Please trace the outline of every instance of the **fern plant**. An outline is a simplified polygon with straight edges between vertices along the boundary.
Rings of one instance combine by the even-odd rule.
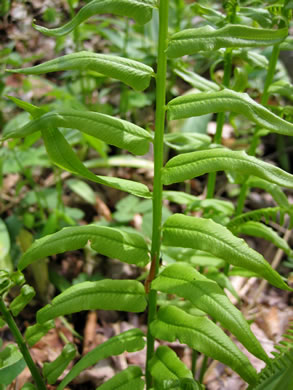
[[[145,90],[154,77],[156,85],[156,108],[154,133],[128,121],[97,112],[61,109],[48,112],[40,107],[12,98],[17,105],[30,113],[32,120],[23,127],[6,132],[1,139],[20,138],[41,131],[48,155],[54,164],[84,179],[120,190],[141,198],[152,199],[152,237],[150,246],[142,235],[112,227],[95,225],[68,227],[35,241],[22,257],[16,273],[2,272],[0,282],[1,292],[0,311],[15,337],[23,357],[30,369],[37,388],[43,390],[49,384],[58,383],[57,389],[62,390],[84,369],[110,356],[142,349],[146,342],[147,350],[145,373],[137,366],[129,366],[98,388],[102,390],[117,388],[147,389],[204,388],[195,380],[194,373],[181,362],[172,349],[163,345],[155,350],[155,339],[171,342],[178,340],[192,349],[226,364],[236,372],[253,388],[257,389],[260,382],[257,372],[246,356],[227,335],[221,327],[233,334],[246,349],[269,366],[271,362],[243,315],[230,301],[217,281],[196,270],[194,266],[200,257],[204,268],[206,264],[227,264],[248,270],[277,288],[292,291],[284,280],[259,253],[252,249],[237,235],[242,233],[265,237],[289,253],[290,249],[274,232],[259,223],[261,216],[273,217],[278,211],[291,213],[291,207],[280,187],[293,188],[293,175],[242,151],[235,151],[221,146],[221,128],[227,111],[241,115],[261,129],[281,135],[293,135],[293,125],[254,100],[238,88],[229,88],[233,55],[249,58],[251,48],[278,45],[286,39],[288,32],[286,21],[277,28],[272,28],[275,22],[268,9],[264,15],[261,8],[238,7],[237,1],[225,2],[229,24],[224,14],[197,4],[192,5],[192,12],[206,17],[213,24],[172,33],[169,23],[170,0],[91,0],[66,25],[51,30],[40,26],[34,26],[40,33],[57,37],[68,34],[93,15],[108,13],[134,19],[137,24],[148,24],[154,12],[158,14],[159,22],[156,71],[149,66],[133,59],[83,51],[66,55],[33,67],[9,70],[14,73],[37,74],[67,70],[94,71],[117,80],[139,91]],[[28,302],[33,293],[28,285],[9,307],[5,302],[5,295],[12,286],[25,284],[21,272],[37,260],[56,254],[85,247],[88,242],[93,250],[100,254],[143,268],[150,264],[149,272],[144,285],[136,280],[119,280],[107,279],[95,282],[84,282],[67,289],[38,311],[36,324],[28,328],[23,339],[13,319]],[[100,309],[140,313],[148,311],[148,328],[146,336],[140,329],[132,329],[113,337],[81,358],[60,382],[58,378],[75,355],[74,347],[68,343],[56,361],[45,365],[41,375],[31,358],[28,347],[33,345],[53,326],[55,317],[83,311]],[[154,171],[153,190],[139,182],[113,177],[96,175],[81,162],[69,144],[59,127],[75,129],[136,155],[145,155],[152,143],[154,151]],[[271,211],[258,211],[251,217],[243,215],[230,220],[233,210],[231,204],[215,199],[200,200],[193,196],[179,191],[164,191],[162,187],[225,170],[237,183],[237,177],[252,176],[244,185],[260,187],[271,193],[280,207]],[[220,113],[216,143],[211,145],[208,137],[192,135],[166,134],[167,123],[175,120]],[[222,49],[226,50],[224,56],[227,75],[220,86],[186,69],[186,56],[215,52],[222,56]],[[199,91],[166,101],[167,87],[167,73],[170,71],[197,87]],[[187,210],[201,208],[209,218],[175,214],[162,223],[162,199],[170,199],[176,203],[188,205]],[[175,148],[180,154],[164,162],[164,145]],[[178,261],[166,266],[165,260],[173,250]],[[257,19],[260,27],[247,26],[247,19]],[[285,1],[281,6],[290,9],[292,3]],[[181,299],[168,300],[163,298],[171,295]],[[214,188],[215,176],[211,178],[210,188]],[[280,377],[285,374],[280,370],[273,375]]]

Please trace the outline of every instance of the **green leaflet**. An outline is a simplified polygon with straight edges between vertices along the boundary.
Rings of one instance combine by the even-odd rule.
[[[36,323],[35,325],[29,326],[26,329],[25,333],[25,337],[27,344],[31,347],[39,341],[44,335],[48,333],[49,330],[54,328],[55,324],[54,320],[50,320],[50,321],[40,324]]]
[[[268,364],[259,374],[259,378],[256,386],[248,386],[247,390],[277,390],[286,389],[291,390],[293,387],[293,349],[289,349],[289,350],[276,356],[276,358],[271,360],[270,364]]]
[[[163,198],[175,203],[179,204],[183,204],[188,206],[188,210],[195,210],[196,208],[206,210],[204,211],[212,210],[216,213],[223,214],[230,216],[234,213],[235,209],[233,204],[231,202],[218,199],[201,199],[193,195],[184,192],[176,191],[163,191]]]
[[[235,172],[239,173],[243,176],[251,174],[273,183],[289,188],[293,188],[293,175],[271,164],[262,161],[252,156],[247,155],[244,151],[234,151],[223,148],[212,149],[199,151],[181,154],[169,160],[163,169],[162,179],[163,183],[167,185],[200,176],[206,173],[220,171],[220,170],[227,171],[231,170]]]
[[[170,38],[167,51],[167,55],[171,58],[181,57],[181,56],[194,54],[200,51],[215,51],[221,48],[232,48],[255,47],[259,47],[273,45],[282,41],[287,37],[289,29],[285,28],[277,30],[267,29],[262,29],[241,25],[227,25],[219,29],[215,29],[210,26],[206,26],[194,29],[187,29],[174,34]]]
[[[223,22],[225,19],[225,15],[222,13],[213,9],[213,8],[206,7],[202,5],[195,3],[191,5],[191,9],[198,15],[199,15],[214,24],[215,24]]]
[[[262,223],[255,221],[248,221],[236,227],[238,228],[232,231],[235,234],[243,234],[255,237],[259,237],[271,242],[277,247],[281,249],[288,255],[292,255],[292,251],[290,247],[286,241],[278,235],[278,233],[268,226],[267,226]]]
[[[217,268],[223,268],[225,265],[225,261],[206,252],[192,249],[188,248],[164,247],[163,246],[162,251],[163,255],[166,254],[177,262],[184,262],[192,265],[193,266],[198,266],[206,268],[212,267]]]
[[[246,183],[251,189],[253,187],[260,188],[271,194],[271,195],[276,202],[279,206],[285,208],[289,208],[290,206],[289,202],[286,196],[282,190],[278,185],[271,183],[266,180],[261,179],[256,177],[250,176]]]
[[[152,376],[157,382],[163,382],[164,380],[171,379],[188,378],[192,378],[192,373],[178,357],[174,351],[166,346],[159,346],[156,351],[152,359],[150,360],[149,365]]]
[[[93,71],[100,73],[104,75],[121,81],[135,89],[141,91],[148,87],[152,76],[155,74],[152,68],[140,62],[125,58],[112,55],[94,53],[86,51],[78,52],[62,56],[33,67],[14,69],[8,69],[6,70],[13,73],[30,74],[38,75],[46,73],[66,70]]]
[[[271,13],[270,13],[268,9],[264,8],[248,7],[239,7],[239,14],[252,19],[256,21],[263,27],[267,27],[271,26],[273,22]]]
[[[149,261],[148,247],[142,236],[138,234],[126,232],[116,228],[101,226],[88,225],[82,226],[67,227],[53,234],[48,235],[37,240],[33,244],[23,255],[18,265],[19,270],[22,270],[35,261],[52,255],[82,248],[90,241],[91,248],[103,255],[112,258],[116,258],[130,264],[135,264],[139,266],[145,266]]]
[[[4,349],[0,351],[0,388],[6,389],[19,374],[23,371],[26,366],[26,363],[19,349],[16,345],[9,343]],[[5,387],[1,385],[8,385]]]
[[[252,271],[261,276],[275,286],[285,290],[292,291],[286,284],[281,277],[269,264],[263,257],[263,256],[249,247],[244,240],[236,237],[225,227],[217,223],[210,219],[206,219],[186,216],[179,214],[174,214],[166,220],[163,226],[163,244],[169,246],[181,247],[198,249],[209,252],[233,265],[242,267]]]
[[[287,389],[291,390],[293,387],[293,343],[292,345],[293,337],[293,329],[291,324],[289,328],[277,345],[273,346],[278,352],[273,351],[272,353],[275,357],[268,363],[258,375],[257,385],[253,387],[249,386],[247,390],[272,390]]]
[[[84,356],[79,360],[65,377],[62,381],[57,388],[57,390],[62,390],[81,372],[87,368],[108,357],[119,355],[126,351],[130,352],[134,352],[143,349],[145,344],[143,332],[139,329],[131,329],[118,335],[112,337],[105,342],[99,345]],[[136,369],[133,373],[133,378],[136,374],[136,376],[141,376]]]
[[[254,384],[257,379],[257,374],[254,368],[250,363],[247,357],[242,353],[222,330],[210,320],[205,317],[196,317],[188,314],[176,307],[172,306],[161,307],[158,313],[157,319],[150,324],[150,330],[154,337],[172,342],[177,339],[182,343],[187,345],[194,349],[226,364],[232,368],[244,379],[250,384]]]
[[[239,341],[253,354],[260,359],[268,362],[269,358],[252,332],[248,324],[240,311],[231,303],[217,283],[207,278],[199,273],[191,266],[187,264],[175,263],[165,268],[161,274],[152,282],[152,288],[156,290],[170,294],[175,294],[189,300],[194,306],[210,315],[214,319],[218,321],[227,329],[236,336]]]
[[[31,114],[32,118],[36,118],[46,113],[47,112],[43,109],[24,101],[13,96],[5,95],[6,99],[7,98],[16,104],[17,106]],[[11,70],[6,70],[9,71]]]
[[[207,147],[211,142],[210,137],[205,134],[194,133],[186,132],[182,133],[176,132],[174,133],[165,134],[164,139],[164,143],[173,149],[177,150],[178,152],[182,152],[193,151],[200,148]]]
[[[74,344],[72,343],[67,343],[63,349],[60,355],[53,361],[49,363],[44,363],[43,370],[43,374],[46,378],[49,384],[53,384],[57,381],[58,377],[62,374],[70,362],[75,358],[76,354],[76,348]]]
[[[23,390],[37,390],[37,388],[31,383],[27,383],[20,389]]]
[[[190,390],[206,390],[205,386],[198,381],[194,379],[188,378],[183,378],[174,380],[170,379],[167,379],[160,383],[160,387],[156,388],[156,390],[183,390],[181,389]]]
[[[151,20],[152,16],[152,10],[156,5],[157,2],[153,0],[93,0],[87,4],[76,14],[74,18],[63,26],[58,28],[50,29],[40,26],[33,25],[35,28],[42,33],[49,36],[62,36],[69,33],[80,24],[92,16],[99,14],[105,14],[110,13],[121,16],[125,16],[133,18],[138,24],[144,24]]]
[[[74,174],[97,183],[109,186],[110,187],[127,192],[140,197],[151,198],[151,194],[148,189],[144,184],[133,181],[113,177],[101,176],[95,175],[84,166],[72,150],[65,138],[58,129],[49,128],[45,131],[41,131],[47,151],[50,158],[56,165]]]
[[[196,73],[183,68],[175,68],[174,71],[178,76],[188,83],[193,87],[198,89],[203,92],[208,91],[216,91],[220,90],[220,86],[213,82],[201,76]]]
[[[147,302],[146,302],[144,286],[140,282],[133,280],[115,280],[106,279],[96,282],[82,282],[69,288],[54,298],[51,304],[47,305],[37,312],[37,321],[43,323],[59,316],[78,312],[84,310],[114,310],[136,312],[141,312],[145,310]]]
[[[250,98],[249,94],[237,92],[229,89],[222,89],[224,90],[213,92],[202,92],[194,94],[189,94],[172,99],[167,106],[169,113],[169,118],[172,120],[204,115],[210,113],[216,113],[229,111],[244,115],[259,126],[267,129],[275,133],[292,136],[293,134],[293,124],[284,120]]]
[[[265,221],[265,223],[269,223],[271,220],[278,223],[279,225],[283,225],[285,220],[285,215],[288,215],[290,219],[290,223],[289,228],[292,228],[293,224],[293,210],[292,206],[289,208],[275,207],[271,207],[255,210],[241,214],[231,219],[227,226],[231,230],[237,230],[238,226],[248,221],[254,220],[255,221],[261,221],[263,218]]]
[[[40,130],[44,133],[52,128],[62,127],[67,128],[76,129],[82,132],[102,140],[107,143],[127,150],[134,154],[142,155],[148,152],[149,148],[149,142],[152,141],[152,135],[141,127],[124,120],[95,112],[71,110],[46,113],[38,118],[31,121],[22,127],[6,134],[3,140],[10,138],[17,138],[24,137]]]
[[[20,293],[11,303],[9,307],[13,315],[13,316],[17,316],[23,309],[32,299],[35,295],[36,294],[34,288],[26,284],[24,285],[23,285],[20,291]]]
[[[119,390],[143,390],[145,386],[144,380],[140,377],[143,375],[141,368],[137,366],[129,366],[128,368],[120,372],[103,384],[97,388],[100,390],[114,390],[112,389]]]

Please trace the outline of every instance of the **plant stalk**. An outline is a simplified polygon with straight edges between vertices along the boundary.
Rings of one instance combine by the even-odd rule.
[[[165,125],[166,82],[167,62],[166,50],[167,46],[168,22],[169,0],[161,0],[159,4],[159,28],[158,51],[156,83],[156,112],[155,127],[154,150],[154,173],[153,196],[153,220],[152,225],[151,266],[150,273],[147,279],[146,289],[147,293],[151,282],[158,273],[160,260],[161,233],[162,213],[162,192],[163,190],[161,174],[163,165],[163,141]],[[151,288],[148,297],[149,301],[148,314],[148,321],[147,344],[146,378],[147,390],[152,386],[152,378],[149,369],[149,362],[153,355],[154,351],[154,342],[155,340],[150,331],[150,324],[156,318],[157,292]]]
[[[203,383],[204,376],[206,372],[207,369],[208,357],[206,354],[203,359],[203,360],[200,372],[199,378],[199,382],[202,383]]]
[[[225,87],[229,87],[231,75],[232,67],[232,48],[227,48],[224,55],[224,71],[223,84]],[[214,143],[221,144],[222,140],[222,134],[223,128],[225,121],[225,114],[226,113],[222,112],[217,115],[217,120],[216,133],[214,139]],[[208,175],[207,194],[207,198],[213,198],[214,196],[216,177],[216,172],[212,172]]]
[[[224,56],[224,69],[223,84],[225,87],[229,87],[231,77],[232,67],[232,48],[226,48]],[[225,112],[217,114],[217,120],[216,133],[214,139],[214,143],[218,144],[222,144],[222,132],[225,121]],[[207,198],[212,198],[214,197],[216,178],[216,172],[212,172],[208,175],[207,192]],[[237,6],[238,1],[235,1],[233,8],[228,14],[227,16],[229,23],[235,23],[236,14]]]
[[[25,342],[11,314],[7,308],[2,298],[0,298],[0,311],[2,314],[5,321],[8,325],[16,341],[20,351],[22,354],[31,373],[36,385],[39,390],[46,390],[46,386],[37,367],[34,362],[32,358]]]
[[[192,355],[191,370],[194,380],[195,379],[196,371],[196,364],[198,356],[198,352],[197,351],[193,349],[192,351]]]

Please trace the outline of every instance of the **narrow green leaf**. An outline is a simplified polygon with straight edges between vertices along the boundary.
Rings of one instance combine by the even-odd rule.
[[[196,73],[183,68],[175,68],[174,72],[181,78],[193,87],[199,89],[199,90],[204,92],[211,91],[216,91],[220,90],[220,86],[213,82],[201,76]]]
[[[206,211],[213,210],[214,213],[222,214],[230,216],[234,213],[235,209],[233,203],[219,199],[201,199],[193,195],[184,192],[176,191],[163,191],[163,198],[175,203],[179,204],[183,204],[188,206],[188,210],[202,209]]]
[[[275,357],[274,359],[271,359],[270,364],[266,365],[258,375],[258,381],[256,385],[247,387],[247,390],[271,390],[286,389],[291,390],[293,387],[293,357],[292,340],[291,343],[291,349],[290,347],[286,350],[281,351],[281,353],[274,353]]]
[[[21,390],[37,390],[37,388],[31,383],[28,383],[24,384],[24,386],[22,386]]]
[[[269,358],[252,332],[247,322],[240,311],[231,303],[217,283],[209,279],[202,275],[191,266],[187,264],[179,263],[175,263],[165,268],[161,274],[152,282],[152,288],[156,290],[170,294],[175,294],[191,301],[194,306],[210,315],[214,319],[218,321],[227,329],[236,336],[239,341],[254,355],[260,359],[267,362]]]
[[[0,269],[2,270],[6,270],[12,272],[13,270],[13,263],[10,256],[10,248],[11,246],[9,233],[6,226],[5,222],[0,218]]]
[[[24,285],[23,285],[20,291],[20,293],[11,303],[9,307],[13,315],[13,316],[17,316],[23,309],[32,299],[35,295],[35,291],[33,287],[26,284]]]
[[[120,190],[127,192],[140,197],[149,198],[152,196],[148,189],[144,184],[133,181],[112,177],[102,176],[95,175],[84,166],[72,150],[65,138],[58,129],[49,128],[45,131],[41,131],[47,151],[50,158],[56,165],[74,174],[97,183],[101,184]]]
[[[173,350],[166,346],[159,346],[156,351],[153,357],[149,363],[149,367],[151,374],[155,381],[162,382],[165,380],[170,379],[188,378],[192,378],[192,373],[178,357]]]
[[[255,47],[260,47],[272,45],[282,42],[288,36],[288,29],[285,28],[277,30],[267,29],[262,29],[241,25],[227,25],[219,29],[215,29],[210,26],[206,26],[194,29],[189,29],[181,31],[172,35],[169,41],[167,52],[167,54],[170,58],[174,58],[197,53],[199,51],[215,51],[221,48],[232,48]]]
[[[281,277],[269,264],[263,257],[263,256],[249,247],[244,240],[236,237],[225,227],[217,223],[210,219],[206,219],[186,216],[178,214],[175,214],[167,219],[163,226],[163,244],[170,246],[198,249],[209,252],[233,265],[242,267],[255,272],[275,286],[285,290],[291,291],[292,289],[288,287]]]
[[[205,386],[198,381],[194,379],[188,378],[183,378],[174,380],[170,379],[164,380],[156,390],[180,390],[184,389],[193,390],[206,390]]]
[[[167,162],[163,171],[162,177],[163,183],[167,185],[200,176],[210,172],[222,171],[227,171],[231,170],[242,175],[253,175],[273,183],[289,188],[293,188],[293,175],[271,164],[262,161],[252,156],[247,155],[244,151],[234,151],[223,148],[217,148],[206,150],[186,153],[176,156]]]
[[[216,10],[211,7],[206,7],[202,5],[197,3],[193,3],[190,8],[198,15],[204,18],[214,24],[222,23],[225,19],[225,15],[222,13]]]
[[[248,7],[240,7],[239,10],[239,15],[244,15],[242,16],[248,17],[257,22],[263,27],[267,27],[271,26],[273,22],[271,13],[270,13],[268,9],[264,8]]]
[[[94,190],[85,182],[81,180],[75,179],[70,179],[66,181],[66,185],[74,192],[87,202],[93,205],[97,204],[96,203],[96,196]]]
[[[210,320],[205,317],[196,317],[188,314],[176,307],[172,306],[161,307],[158,313],[157,319],[152,322],[150,326],[151,332],[154,337],[168,341],[173,342],[177,339],[182,343],[187,345],[194,349],[226,364],[236,371],[245,381],[251,384],[255,383],[257,379],[257,374],[254,368],[250,363],[247,357],[242,353],[222,330]]]
[[[152,16],[152,10],[156,5],[156,0],[93,0],[87,4],[78,12],[74,18],[63,26],[58,28],[50,29],[40,26],[33,25],[35,28],[42,33],[49,36],[62,36],[69,33],[80,24],[92,16],[99,14],[104,14],[111,13],[115,15],[131,17],[139,24],[144,24],[151,20]]]
[[[278,185],[271,183],[266,180],[261,179],[256,177],[250,176],[246,183],[250,188],[257,187],[255,188],[260,188],[271,194],[271,195],[276,202],[279,206],[285,208],[289,208],[290,206],[289,202],[286,196],[283,191]]]
[[[269,207],[255,210],[244,213],[237,216],[232,219],[227,225],[230,230],[234,230],[244,223],[251,220],[255,221],[259,221],[264,220],[266,224],[271,221],[278,222],[278,224],[283,225],[284,223],[284,219],[285,215],[288,215],[290,219],[290,225],[292,228],[293,222],[293,207],[291,206],[290,208],[274,207]]]
[[[76,129],[82,132],[90,135],[112,145],[126,149],[135,154],[141,155],[147,153],[149,149],[149,142],[153,140],[151,134],[145,130],[127,121],[117,118],[95,112],[71,110],[66,111],[50,112],[28,123],[21,128],[6,134],[3,139],[24,137],[42,129],[43,134],[51,128],[61,127],[66,128]]]
[[[69,383],[84,370],[95,364],[101,360],[105,359],[108,357],[119,355],[126,351],[130,352],[134,352],[143,349],[145,344],[144,335],[142,331],[138,329],[131,329],[118,335],[112,337],[103,343],[99,345],[88,353],[79,360],[65,377],[62,381],[57,388],[57,390],[63,390],[67,385]]]
[[[76,354],[76,348],[74,344],[72,343],[67,343],[63,349],[60,355],[53,361],[49,363],[44,363],[43,370],[43,374],[47,380],[49,384],[53,384],[57,381],[58,377],[62,374],[70,362],[75,358]]]
[[[203,251],[186,248],[167,247],[163,247],[162,252],[176,261],[188,263],[194,266],[198,266],[206,268],[212,267],[217,268],[223,268],[226,263],[224,260],[212,255],[209,253]]]
[[[143,168],[149,170],[153,170],[153,162],[149,160],[129,155],[116,155],[108,157],[106,160],[104,158],[100,158],[89,160],[84,162],[84,165],[88,168],[95,168],[116,167],[122,167],[139,168]]]
[[[26,363],[19,349],[16,345],[9,343],[0,353],[0,385],[10,385],[15,378],[23,371],[26,366]]]
[[[5,97],[12,101],[13,102],[19,107],[24,110],[30,113],[33,118],[37,118],[37,117],[42,115],[47,112],[43,109],[17,98],[13,96],[6,95]]]
[[[69,288],[53,299],[52,303],[39,310],[37,314],[37,321],[42,323],[59,316],[79,312],[83,310],[114,310],[134,312],[141,312],[145,310],[147,302],[146,301],[144,286],[139,282],[135,280],[115,280],[105,279],[97,282],[86,282],[80,283]]]
[[[97,388],[100,390],[114,390],[112,389],[119,390],[143,390],[145,385],[143,379],[141,378],[143,374],[141,368],[137,366],[129,366],[128,368],[120,372]]]
[[[277,247],[283,250],[287,255],[292,256],[292,251],[290,247],[286,241],[278,235],[278,233],[268,226],[267,226],[260,222],[254,221],[248,221],[238,226],[236,230],[232,230],[234,234],[243,234],[255,237],[263,238],[268,241],[273,243]]]
[[[55,323],[53,319],[42,324],[37,324],[27,327],[25,333],[25,337],[26,341],[30,347],[31,347],[37,343],[44,335],[48,333],[49,330],[55,327]]]
[[[111,78],[117,79],[137,90],[141,91],[148,87],[152,76],[155,74],[152,68],[138,61],[112,55],[95,53],[86,51],[78,52],[66,55],[60,57],[32,67],[13,69],[7,69],[8,72],[26,74],[31,74],[35,75],[65,70],[94,71]]]
[[[177,150],[178,152],[182,152],[193,151],[200,148],[206,147],[212,142],[209,136],[205,134],[193,133],[186,133],[188,132],[181,133],[175,132],[177,133],[173,133],[165,134],[164,139],[165,144],[171,148]]]
[[[293,124],[284,120],[250,98],[248,94],[237,92],[228,89],[224,89],[217,92],[204,92],[193,94],[188,94],[174,99],[169,102],[167,108],[169,112],[169,118],[172,120],[204,115],[210,113],[216,113],[229,111],[244,115],[246,117],[257,124],[259,126],[267,129],[275,133],[292,136],[293,134]]]
[[[21,271],[32,263],[36,261],[58,253],[62,253],[67,251],[81,249],[90,241],[91,248],[103,255],[112,258],[116,258],[130,264],[135,264],[139,266],[145,266],[149,261],[148,247],[142,236],[138,234],[123,231],[116,228],[92,225],[81,226],[67,227],[53,234],[45,236],[35,241],[31,247],[26,251],[20,260],[18,267]]]

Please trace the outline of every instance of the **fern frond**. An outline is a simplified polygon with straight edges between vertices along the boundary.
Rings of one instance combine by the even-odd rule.
[[[227,226],[231,231],[235,230],[239,226],[248,221],[264,221],[267,225],[271,221],[279,223],[279,225],[284,225],[285,219],[285,215],[289,215],[290,221],[289,228],[292,228],[293,222],[293,208],[292,206],[288,208],[278,207],[269,207],[251,211],[237,216],[230,221]]]
[[[282,340],[274,347],[279,352],[273,352],[274,357],[265,367],[259,374],[259,378],[257,384],[252,386],[248,386],[247,390],[279,390],[284,389],[293,390],[293,323],[291,323],[287,333],[283,335]]]

